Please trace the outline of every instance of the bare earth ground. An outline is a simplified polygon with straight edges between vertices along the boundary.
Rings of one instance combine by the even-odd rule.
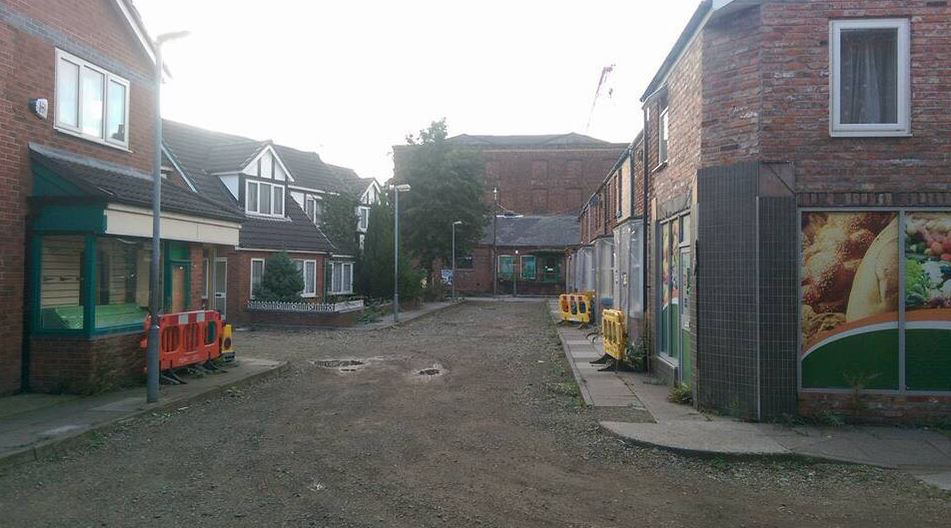
[[[598,411],[581,406],[543,303],[469,303],[397,328],[376,332],[238,333],[239,354],[290,360],[292,367],[288,374],[173,412],[135,420],[60,458],[0,470],[0,526],[367,526],[406,527],[439,526],[588,527],[681,526],[940,526],[951,517],[951,498],[897,472],[854,466],[693,459],[627,445],[599,431],[597,419],[644,420],[633,410]],[[311,359],[375,358],[350,373],[314,366]],[[415,372],[436,365],[442,375],[418,376]]]

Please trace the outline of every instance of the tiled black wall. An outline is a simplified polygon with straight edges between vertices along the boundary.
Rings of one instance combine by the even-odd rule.
[[[792,193],[776,193],[775,177],[757,162],[723,167],[705,168],[698,175],[697,310],[697,397],[701,407],[713,408],[742,418],[763,419],[794,411],[796,395],[795,333],[796,329],[796,247],[795,201]],[[761,196],[764,177],[769,182],[770,196]]]

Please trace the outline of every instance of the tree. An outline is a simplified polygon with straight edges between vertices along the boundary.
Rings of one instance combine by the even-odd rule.
[[[457,254],[466,254],[482,236],[487,209],[483,204],[482,159],[478,152],[454,148],[446,139],[448,134],[445,119],[431,123],[429,128],[420,131],[418,136],[407,136],[407,144],[414,146],[400,175],[400,183],[409,183],[413,189],[400,197],[401,203],[401,235],[407,249],[432,278],[433,261],[451,262],[451,226],[454,221],[463,221],[456,229],[456,242]]]
[[[300,301],[300,295],[304,288],[304,280],[301,272],[290,258],[287,252],[281,251],[267,259],[261,283],[254,293],[255,298],[266,301],[274,301],[293,302]]]
[[[337,254],[354,256],[358,255],[357,228],[358,219],[356,211],[359,201],[358,197],[348,192],[343,192],[336,195],[329,195],[323,201],[323,208],[320,220],[321,229],[334,245]]]
[[[364,249],[358,262],[357,290],[365,296],[371,298],[388,299],[392,297],[394,272],[393,267],[394,248],[393,229],[393,209],[386,197],[382,196],[379,204],[371,206],[368,222],[368,228],[364,242]],[[421,273],[412,268],[409,258],[405,253],[401,253],[400,266],[400,294],[402,299],[407,300],[418,297],[421,291]]]

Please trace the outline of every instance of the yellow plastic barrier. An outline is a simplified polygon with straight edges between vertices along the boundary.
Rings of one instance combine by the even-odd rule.
[[[559,305],[560,317],[563,321],[572,322],[576,322],[586,324],[591,322],[591,312],[593,292],[583,292],[579,293],[563,294],[559,296]]]
[[[624,356],[626,345],[626,339],[624,325],[624,313],[619,310],[602,310],[602,331],[604,339],[604,352],[619,362],[624,360]]]
[[[227,324],[223,326],[221,340],[221,356],[224,361],[229,362],[233,361],[235,357],[235,353],[233,347],[233,329],[231,324]]]

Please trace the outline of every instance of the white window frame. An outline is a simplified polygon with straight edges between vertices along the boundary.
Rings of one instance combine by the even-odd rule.
[[[329,293],[334,295],[349,294],[353,293],[353,262],[332,261],[331,263],[331,277],[330,284],[328,289]],[[334,289],[333,280],[333,276],[336,271],[337,267],[339,267],[341,271],[340,289]],[[349,288],[344,288],[344,285],[349,281]],[[345,280],[346,278],[350,280]]]
[[[899,137],[911,135],[910,27],[909,20],[904,18],[891,18],[889,19],[854,19],[830,21],[830,63],[830,136],[835,137]],[[841,31],[851,29],[897,29],[897,91],[897,123],[889,124],[841,124]]]
[[[210,265],[209,258],[203,258],[203,270],[204,290],[202,298],[206,300],[209,298],[210,286]]]
[[[659,115],[658,132],[658,161],[657,168],[661,167],[668,163],[669,159],[669,148],[670,144],[669,129],[669,106],[665,106]]]
[[[301,297],[306,298],[312,298],[316,297],[317,275],[317,262],[313,259],[294,259],[295,265],[299,265],[304,284],[304,287],[302,291]],[[310,288],[308,288],[307,281],[307,267],[313,267],[313,281]]]
[[[284,185],[252,179],[246,179],[245,184],[245,212],[260,216],[279,218],[285,217],[286,207],[286,198]],[[260,211],[260,202],[262,195],[262,187],[266,186],[270,188],[270,213],[265,213]],[[257,198],[253,204],[249,198],[250,194],[249,190],[251,185],[257,186]],[[281,213],[274,212],[275,194],[280,192],[280,199],[276,202],[281,204]]]
[[[254,293],[253,289],[254,283],[254,266],[255,262],[261,262],[261,279],[263,283],[263,275],[265,271],[266,264],[266,260],[262,258],[250,258],[249,277],[249,299],[254,299]]]
[[[311,221],[315,224],[317,224],[318,199],[312,195],[306,194],[304,198],[304,209],[305,213]],[[309,211],[307,210],[312,202],[314,208]]]
[[[128,80],[109,71],[60,49],[56,47],[55,52],[54,79],[54,92],[58,98],[60,70],[60,64],[63,60],[79,67],[77,94],[77,127],[62,122],[58,110],[58,101],[54,100],[54,128],[61,132],[122,150],[129,150],[131,128],[129,119],[130,115],[130,101],[131,85]],[[103,75],[103,100],[102,125],[98,136],[85,133],[82,129],[83,102],[83,90],[82,75],[83,69],[88,69]],[[108,124],[109,91],[110,81],[125,87],[124,117],[123,121],[126,127],[124,141],[107,138],[106,131]]]
[[[368,222],[369,218],[370,208],[366,206],[358,206],[358,222],[357,227],[358,231],[362,232],[366,232],[368,229]]]

